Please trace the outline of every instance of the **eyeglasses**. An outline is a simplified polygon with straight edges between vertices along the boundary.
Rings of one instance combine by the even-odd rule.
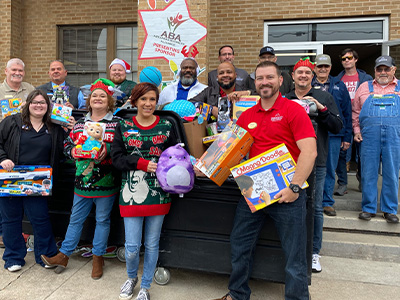
[[[354,56],[344,56],[340,59],[342,59],[342,61],[351,60],[353,60]]]
[[[392,69],[391,67],[379,67],[374,70],[378,73],[379,73],[386,72],[384,73],[389,73]]]
[[[32,100],[31,105],[37,105],[42,106],[48,104],[46,102],[42,101],[33,101]]]
[[[320,69],[324,68],[327,69],[331,67],[330,65],[317,65],[319,66],[315,66]]]

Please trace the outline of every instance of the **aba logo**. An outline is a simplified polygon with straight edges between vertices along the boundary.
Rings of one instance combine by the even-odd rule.
[[[167,19],[169,30],[174,33],[177,28],[183,23],[187,21],[189,19],[183,19],[183,18],[182,14],[178,13],[177,14],[175,17],[172,16]]]

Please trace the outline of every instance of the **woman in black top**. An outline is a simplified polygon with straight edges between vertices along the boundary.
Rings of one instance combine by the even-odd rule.
[[[63,149],[63,141],[67,134],[67,130],[51,123],[51,104],[47,95],[39,90],[34,90],[28,96],[25,104],[20,113],[5,118],[0,124],[0,164],[3,169],[10,171],[17,165],[51,165],[53,169],[53,179],[56,174],[59,156]],[[6,248],[3,255],[5,263],[5,268],[12,272],[20,270],[25,263],[26,247],[22,234],[22,222],[24,211],[33,226],[35,239],[34,244],[35,259],[38,264],[44,265],[39,255],[44,254],[52,256],[57,253],[57,249],[52,231],[47,204],[47,197],[39,196],[23,196],[19,197],[0,197],[0,209],[3,220],[3,240]],[[69,127],[73,126],[75,119],[71,118]]]

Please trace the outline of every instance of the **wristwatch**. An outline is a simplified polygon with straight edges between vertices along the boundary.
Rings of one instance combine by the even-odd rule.
[[[292,191],[294,193],[300,193],[301,189],[302,190],[300,186],[296,184],[292,184],[292,182],[289,186],[289,187]]]

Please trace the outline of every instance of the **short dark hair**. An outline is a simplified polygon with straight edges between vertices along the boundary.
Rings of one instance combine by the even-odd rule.
[[[236,176],[235,180],[239,186],[240,186],[242,190],[245,189],[247,189],[246,190],[250,188],[254,185],[254,181],[253,180],[250,176],[244,175],[241,176],[237,177]]]
[[[234,50],[232,46],[230,45],[225,45],[219,48],[219,56],[221,56],[221,51],[222,49],[227,47],[230,48],[231,48],[233,56],[234,54]]]
[[[132,105],[135,106],[138,99],[145,94],[151,91],[154,91],[156,95],[156,103],[158,103],[159,97],[159,92],[158,88],[154,84],[147,82],[143,82],[138,84],[132,89],[132,91],[130,99]]]
[[[280,68],[275,62],[267,61],[262,61],[264,62],[260,62],[256,67],[255,72],[255,74],[258,68],[267,67],[275,67],[275,68],[277,72],[278,76],[281,76],[281,72]]]
[[[342,50],[341,54],[339,58],[341,59],[346,53],[352,53],[353,57],[356,59],[360,58],[359,57],[357,52],[351,48],[347,48],[343,50]]]

